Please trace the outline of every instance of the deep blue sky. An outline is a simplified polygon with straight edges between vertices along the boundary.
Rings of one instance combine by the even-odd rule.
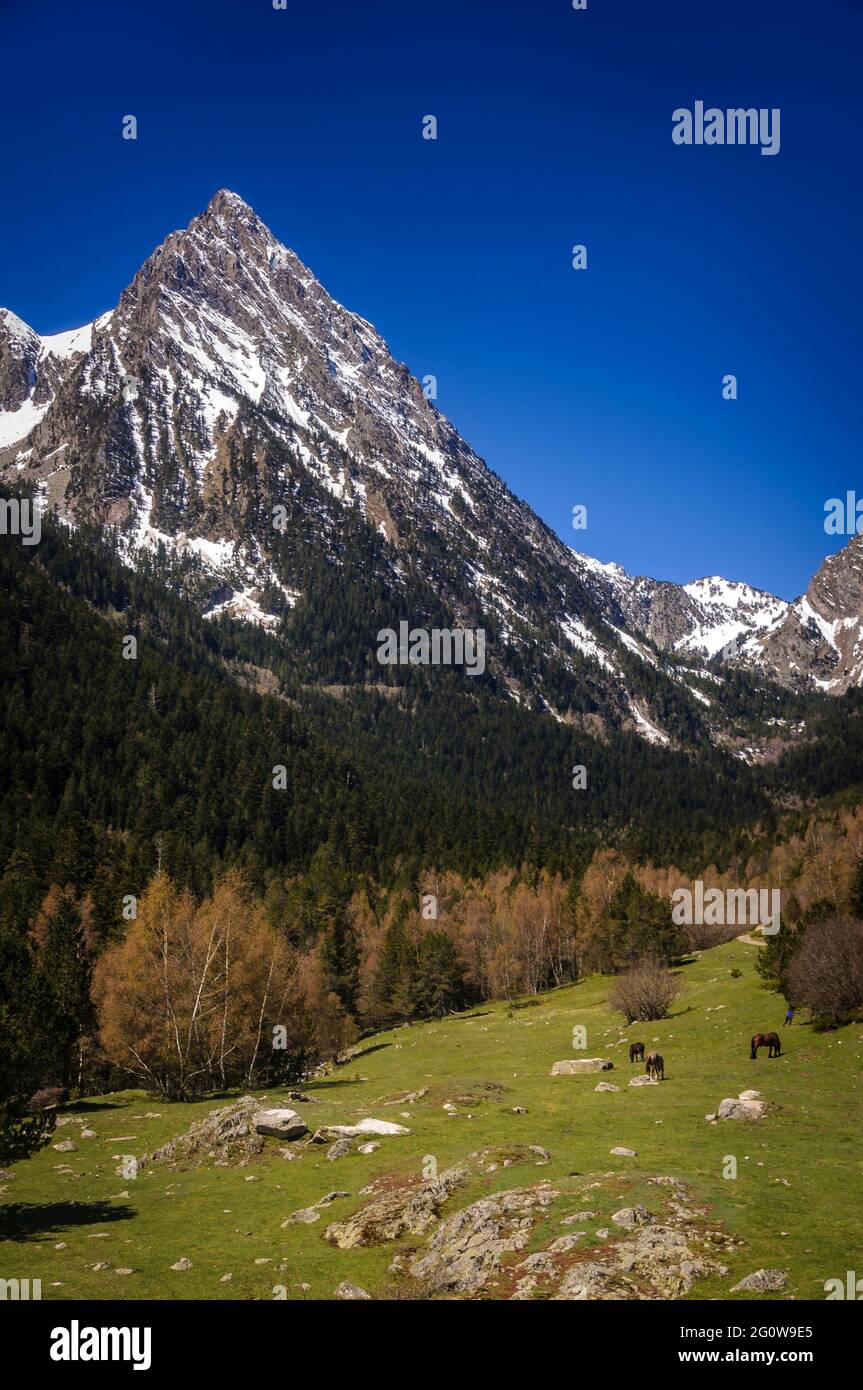
[[[837,542],[823,533],[824,500],[856,486],[861,492],[860,273],[863,5],[857,0],[593,0],[577,13],[567,0],[290,0],[284,13],[267,0],[148,0],[143,4],[0,0],[2,178],[0,300],[45,334],[78,325],[114,304],[144,258],[168,232],[187,223],[222,185],[239,191],[343,303],[371,320],[415,373],[439,378],[438,404],[491,466],[572,544],[636,572],[679,580],[719,572],[792,597]],[[773,158],[754,148],[674,146],[670,113],[699,99],[717,106],[781,107],[781,151]],[[421,118],[432,112],[440,120],[437,143],[420,139]],[[739,377],[739,400],[722,401],[721,378],[730,371]],[[571,270],[570,247],[588,245],[589,270]],[[570,530],[575,503],[588,505],[588,531]],[[126,113],[140,121],[137,143],[120,139]]]

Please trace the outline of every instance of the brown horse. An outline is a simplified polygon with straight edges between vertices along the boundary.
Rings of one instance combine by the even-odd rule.
[[[638,1059],[639,1060],[643,1059],[644,1055],[645,1047],[643,1042],[635,1042],[630,1045],[629,1052],[629,1059],[631,1063]]]
[[[661,1054],[652,1049],[647,1055],[645,1067],[645,1071],[648,1076],[655,1080],[664,1080],[664,1060]]]
[[[752,1037],[750,1056],[754,1061],[757,1057],[757,1052],[760,1047],[767,1046],[769,1059],[781,1055],[781,1045],[779,1035],[775,1032],[769,1033],[757,1033]]]

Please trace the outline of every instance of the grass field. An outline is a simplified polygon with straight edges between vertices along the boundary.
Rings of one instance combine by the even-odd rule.
[[[327,1161],[326,1148],[308,1147],[299,1161],[286,1162],[273,1147],[243,1167],[144,1168],[135,1181],[117,1175],[119,1155],[148,1153],[226,1099],[168,1105],[140,1092],[123,1092],[65,1108],[76,1120],[55,1132],[53,1143],[72,1137],[77,1151],[59,1154],[52,1146],[14,1168],[2,1187],[0,1277],[42,1279],[42,1298],[271,1299],[280,1284],[291,1298],[330,1299],[343,1279],[377,1292],[393,1281],[386,1271],[394,1253],[420,1241],[347,1251],[324,1242],[323,1229],[365,1203],[359,1189],[385,1175],[421,1177],[430,1156],[441,1170],[479,1150],[539,1144],[551,1151],[551,1163],[476,1171],[447,1212],[491,1191],[550,1179],[563,1195],[537,1223],[528,1249],[539,1249],[561,1230],[561,1216],[577,1207],[590,1176],[618,1175],[592,1191],[589,1205],[605,1219],[625,1201],[656,1207],[657,1188],[646,1185],[648,1175],[668,1174],[685,1181],[722,1229],[746,1243],[726,1257],[730,1275],[698,1281],[689,1297],[722,1298],[739,1278],[763,1266],[788,1271],[783,1298],[824,1298],[823,1281],[863,1269],[863,1154],[860,1149],[863,1024],[820,1035],[804,1024],[782,1030],[783,1001],[762,989],[754,968],[758,947],[737,941],[704,953],[679,971],[683,990],[667,1021],[623,1029],[604,1003],[609,983],[598,976],[508,1009],[497,1003],[436,1023],[394,1029],[363,1041],[360,1056],[304,1089],[322,1103],[295,1106],[312,1127],[373,1116],[405,1124],[411,1135],[383,1138],[376,1153]],[[757,1123],[704,1121],[720,1100],[755,1087],[779,1108]],[[635,1037],[658,1047],[666,1061],[666,1081],[659,1087],[629,1088],[628,1044]],[[550,1077],[554,1060],[587,1055],[610,1057],[616,1069],[602,1076]],[[350,1192],[327,1207],[318,1223],[280,1228],[284,1219],[335,1188]],[[782,1033],[784,1056],[750,1061],[748,1042],[752,1032],[776,1028]],[[427,1085],[429,1093],[413,1106],[382,1106],[380,1099]],[[572,1051],[573,1026],[587,1027],[587,1052]],[[637,1150],[636,1158],[610,1158],[609,1150],[618,1145]],[[619,1093],[595,1093],[601,1078],[621,1086]],[[737,1179],[723,1178],[729,1155],[737,1159]],[[184,1272],[169,1269],[182,1256],[193,1262]],[[98,1137],[81,1140],[79,1119]],[[584,1248],[603,1243],[591,1230]]]

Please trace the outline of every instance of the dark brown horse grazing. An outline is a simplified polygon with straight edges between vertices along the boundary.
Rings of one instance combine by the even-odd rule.
[[[633,1061],[643,1059],[644,1055],[645,1047],[642,1042],[635,1042],[630,1045],[629,1052],[629,1058],[631,1064]]]
[[[751,1040],[751,1059],[755,1060],[757,1056],[757,1050],[763,1046],[767,1046],[769,1059],[781,1055],[781,1045],[779,1035],[775,1032],[769,1033],[756,1033]]]
[[[652,1049],[647,1055],[645,1067],[645,1071],[648,1076],[656,1080],[664,1080],[664,1060],[661,1054]]]

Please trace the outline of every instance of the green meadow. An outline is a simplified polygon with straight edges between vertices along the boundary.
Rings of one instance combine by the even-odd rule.
[[[669,1175],[685,1181],[713,1224],[744,1243],[723,1256],[730,1275],[697,1281],[689,1298],[721,1299],[740,1278],[762,1267],[786,1270],[789,1285],[776,1299],[823,1299],[825,1280],[863,1269],[863,1156],[860,1131],[863,1024],[818,1035],[804,1021],[782,1029],[783,1000],[764,990],[753,968],[758,947],[737,941],[698,955],[678,971],[682,990],[666,1021],[626,1028],[607,1006],[608,981],[599,976],[514,1005],[488,1004],[443,1021],[400,1027],[363,1040],[358,1056],[302,1088],[315,1103],[290,1103],[310,1125],[352,1123],[368,1115],[406,1125],[410,1135],[381,1138],[375,1153],[328,1160],[326,1146],[294,1144],[300,1158],[287,1162],[276,1139],[244,1166],[146,1167],[131,1181],[117,1173],[122,1155],[148,1153],[232,1097],[214,1097],[196,1104],[167,1104],[138,1090],[94,1098],[63,1109],[73,1122],[57,1129],[48,1148],[11,1169],[0,1185],[0,1277],[42,1280],[42,1299],[331,1299],[343,1279],[389,1297],[397,1278],[387,1271],[394,1254],[423,1243],[414,1237],[389,1245],[340,1251],[324,1242],[324,1229],[370,1200],[360,1192],[371,1182],[406,1183],[490,1149],[499,1166],[471,1164],[470,1183],[451,1199],[447,1214],[494,1190],[550,1180],[562,1195],[537,1221],[528,1249],[539,1250],[563,1230],[562,1217],[586,1206],[597,1212],[581,1251],[603,1244],[599,1231],[618,1207],[638,1201],[657,1211],[660,1188],[647,1183],[650,1176]],[[759,1122],[705,1122],[722,1099],[755,1087],[774,1108]],[[636,1038],[664,1053],[667,1077],[661,1085],[630,1088],[629,1043]],[[581,1056],[610,1058],[615,1069],[600,1076],[551,1077],[554,1061]],[[785,1053],[778,1059],[748,1056],[753,1031],[780,1030]],[[315,1224],[281,1227],[286,1218],[336,1189],[350,1193],[331,1202]],[[384,1103],[396,1094],[426,1087],[428,1093],[413,1105]],[[488,1284],[480,1297],[506,1297],[509,1290],[505,1279]],[[572,1051],[573,1027],[587,1028],[587,1051]],[[531,1143],[549,1150],[550,1163],[524,1154]],[[615,1145],[637,1150],[634,1158],[610,1157]],[[596,1093],[600,1079],[621,1086],[618,1093]],[[60,1154],[52,1145],[71,1137],[76,1151]],[[170,1270],[183,1256],[192,1262],[188,1270]],[[282,1092],[260,1093],[279,1103]]]

